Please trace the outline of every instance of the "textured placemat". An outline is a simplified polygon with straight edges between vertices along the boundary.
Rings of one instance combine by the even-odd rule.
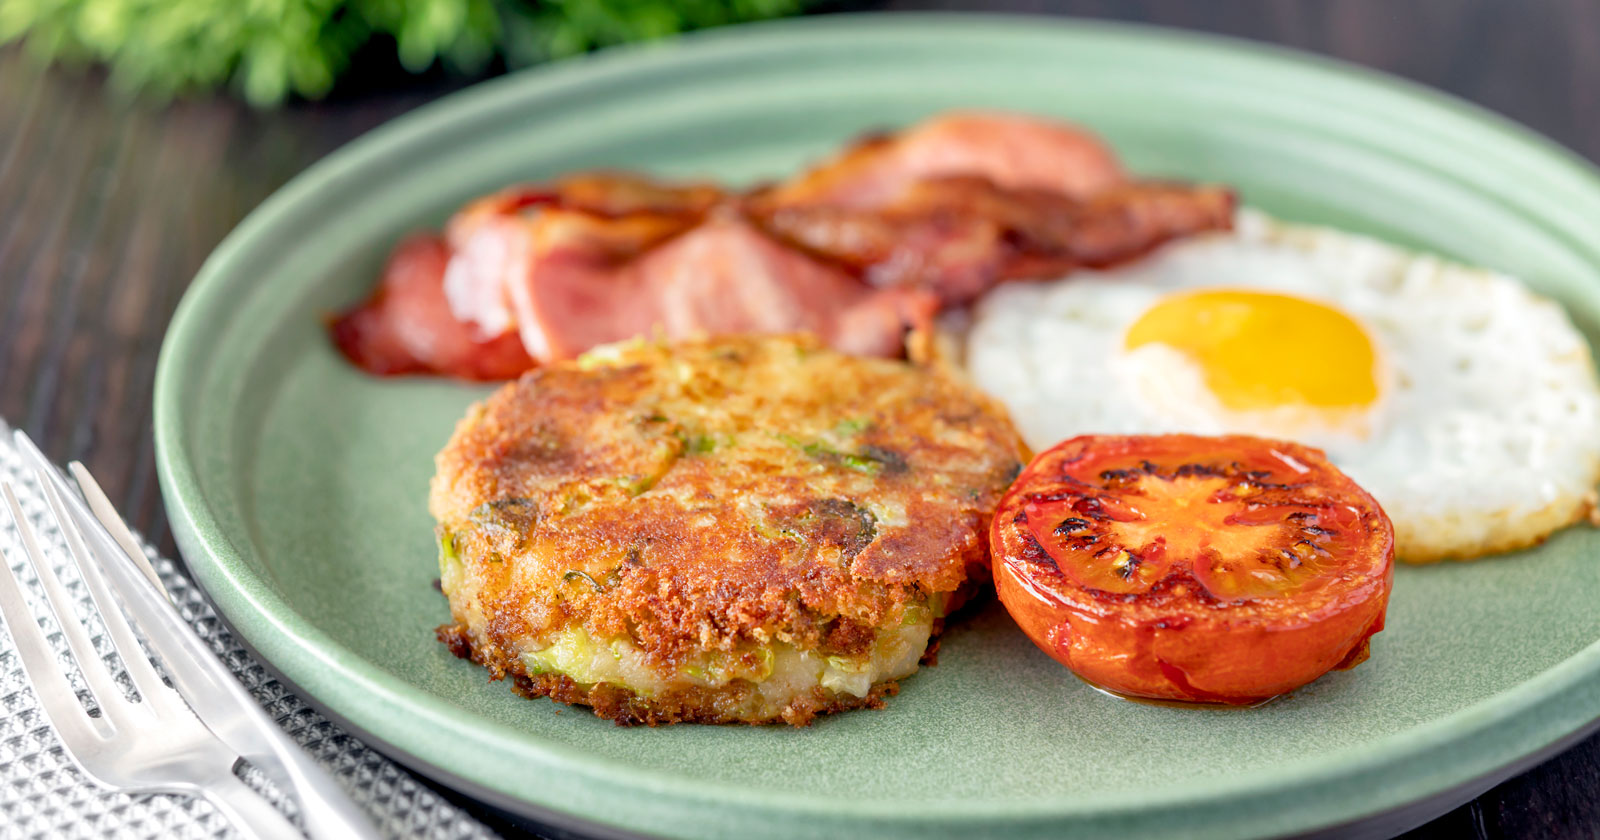
[[[0,838],[198,838],[234,836],[229,824],[204,800],[185,796],[150,794],[132,795],[107,791],[85,777],[69,759],[39,707],[8,632],[0,632]],[[400,838],[494,838],[493,833],[385,758],[336,726],[277,683],[234,639],[192,581],[172,561],[159,557],[141,541],[185,618],[269,714],[296,741],[315,757],[368,813],[385,836]],[[0,420],[0,476],[13,481],[25,512],[51,552],[56,572],[76,600],[80,616],[93,615],[88,593],[66,556],[58,529],[44,527],[45,503]],[[36,579],[26,567],[16,530],[8,513],[0,512],[0,545],[13,571],[23,579],[36,616],[48,616]],[[97,650],[115,664],[112,646],[93,622],[90,630]],[[59,657],[67,657],[64,639],[53,621],[44,622]],[[82,681],[73,672],[74,685],[82,692]],[[265,787],[258,775],[246,780]]]

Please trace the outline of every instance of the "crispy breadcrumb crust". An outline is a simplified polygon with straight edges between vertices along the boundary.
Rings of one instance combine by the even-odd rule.
[[[987,580],[987,522],[999,497],[1021,466],[1021,442],[1000,406],[963,383],[904,362],[843,356],[806,337],[721,337],[673,346],[638,341],[528,373],[471,410],[439,457],[430,500],[446,558],[445,588],[458,629],[447,635],[467,640],[473,659],[538,694],[591,705],[603,716],[641,722],[728,721],[723,694],[676,678],[681,668],[710,651],[738,652],[778,642],[829,656],[865,656],[882,628],[897,628],[941,597],[952,600],[968,580]],[[673,688],[646,700],[614,686],[582,689],[547,674],[523,674],[519,657],[576,625],[594,640],[626,639]],[[784,713],[786,719],[879,702],[889,691],[876,689],[864,699],[825,692]]]

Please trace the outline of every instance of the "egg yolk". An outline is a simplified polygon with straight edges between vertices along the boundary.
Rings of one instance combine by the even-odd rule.
[[[1291,295],[1255,291],[1210,289],[1168,295],[1148,310],[1126,332],[1125,345],[1129,351],[1156,342],[1178,350],[1199,366],[1209,389],[1226,408],[1243,411],[1295,406],[1332,409],[1366,407],[1378,397],[1375,349],[1366,331],[1352,318],[1335,308]]]

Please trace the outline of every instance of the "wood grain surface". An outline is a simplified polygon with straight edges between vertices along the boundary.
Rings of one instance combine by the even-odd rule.
[[[152,457],[151,394],[156,356],[172,311],[208,251],[257,203],[308,164],[368,129],[467,83],[438,77],[403,78],[381,61],[326,101],[261,113],[220,97],[161,106],[128,102],[108,94],[99,72],[42,71],[15,49],[0,50],[0,417],[27,431],[54,458],[84,460],[132,523],[170,555],[175,552],[160,503]],[[1062,0],[1058,2],[895,2],[888,9],[985,9],[1140,21],[1267,41],[1358,62],[1452,92],[1532,127],[1595,161],[1600,161],[1600,0]],[[1407,838],[1600,838],[1600,736],[1588,740],[1412,833]],[[497,829],[516,835],[521,826],[478,808]]]

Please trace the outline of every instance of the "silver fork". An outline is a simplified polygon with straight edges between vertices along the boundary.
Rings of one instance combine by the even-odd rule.
[[[76,490],[24,433],[12,432],[13,444],[41,481],[51,486],[85,541],[91,555],[150,652],[164,665],[164,677],[212,733],[267,777],[278,790],[293,794],[302,826],[313,840],[379,840],[380,836],[368,817],[332,776],[279,729],[179,613],[136,539],[88,470],[75,461],[67,466],[77,484]],[[0,438],[9,430],[0,418]]]
[[[138,696],[136,700],[125,695],[94,648],[84,624],[73,614],[73,601],[55,573],[8,480],[0,482],[0,490],[20,538],[25,557],[38,578],[49,607],[100,713],[92,717],[78,698],[25,599],[21,582],[10,569],[11,560],[0,554],[0,610],[41,707],[74,762],[90,778],[109,788],[133,792],[166,792],[202,795],[221,811],[243,837],[265,840],[302,837],[292,823],[233,773],[240,756],[225,746],[194,714],[179,695],[162,681],[135,637],[53,486],[41,476],[39,486],[104,626]]]

